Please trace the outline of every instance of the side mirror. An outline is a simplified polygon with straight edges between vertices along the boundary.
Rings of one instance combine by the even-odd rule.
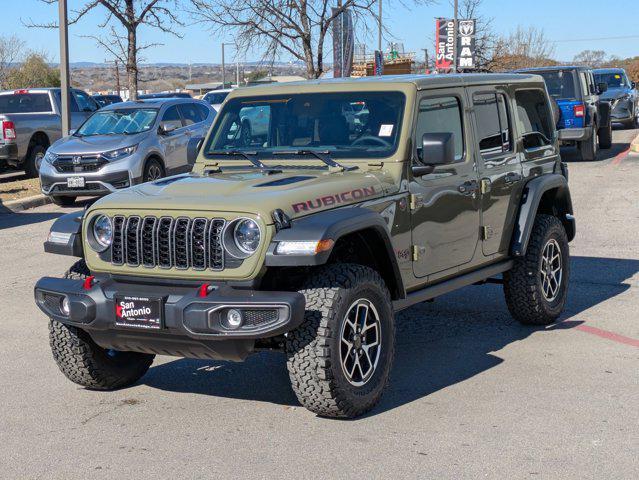
[[[175,124],[165,123],[161,123],[158,129],[158,133],[161,135],[168,135],[174,131],[177,130],[177,126]]]
[[[454,141],[454,134],[447,132],[440,133],[425,133],[422,137],[422,144],[421,149],[418,149],[418,156],[422,165],[413,167],[413,174],[416,176],[422,176],[432,172],[436,166],[451,164],[455,162]]]
[[[607,91],[608,90],[608,86],[607,83],[603,82],[601,82],[597,84],[597,87],[600,94],[601,94]]]

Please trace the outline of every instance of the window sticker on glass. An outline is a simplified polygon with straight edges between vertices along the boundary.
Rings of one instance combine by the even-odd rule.
[[[616,79],[620,79],[621,77],[621,76],[617,74],[613,77]]]
[[[382,124],[381,126],[380,124],[380,129],[378,135],[380,137],[389,137],[392,135],[393,127],[395,125],[389,124]]]

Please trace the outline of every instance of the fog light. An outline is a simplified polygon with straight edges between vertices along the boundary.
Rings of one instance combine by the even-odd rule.
[[[65,316],[69,316],[70,312],[70,304],[68,296],[64,296],[61,300],[60,305],[61,313],[65,315]]]
[[[226,319],[228,327],[232,329],[236,329],[240,327],[243,321],[241,311],[234,309],[229,309],[227,312],[227,317]]]

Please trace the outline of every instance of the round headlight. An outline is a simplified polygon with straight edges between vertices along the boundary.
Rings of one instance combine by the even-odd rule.
[[[258,248],[260,241],[260,229],[256,222],[250,219],[240,219],[237,223],[234,229],[234,241],[239,250],[248,255],[253,254]]]
[[[103,215],[99,215],[93,222],[93,236],[98,246],[102,247],[102,251],[111,245],[113,237],[113,230],[111,220],[107,216]]]

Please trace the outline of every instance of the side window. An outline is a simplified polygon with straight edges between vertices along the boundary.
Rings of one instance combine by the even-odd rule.
[[[478,138],[480,152],[485,159],[493,155],[502,153],[502,143],[500,123],[496,93],[478,93],[473,95],[473,101],[477,127],[478,127]]]
[[[497,96],[500,124],[500,129],[502,140],[503,147],[503,151],[506,152],[512,151],[511,132],[511,119],[508,106],[507,99],[506,95],[499,93]]]
[[[551,145],[553,133],[552,117],[545,94],[542,90],[520,90],[516,92],[515,98],[517,107],[516,117],[519,131],[522,136],[525,149],[536,148]]]
[[[452,133],[455,147],[455,160],[458,161],[462,160],[464,152],[464,144],[462,122],[462,115],[460,103],[458,98],[450,96],[451,97],[428,98],[420,100],[416,129],[416,144],[420,149],[422,134],[429,133]]]
[[[98,109],[96,103],[86,93],[79,91],[72,91],[73,96],[75,99],[79,108],[79,111],[86,112],[92,112]]]
[[[196,106],[200,112],[202,120],[203,121],[207,119],[210,113],[210,110],[205,106],[200,104],[196,104]]]
[[[162,117],[161,123],[165,125],[174,126],[176,128],[180,128],[183,126],[181,118],[178,110],[177,105],[173,105],[166,110]]]
[[[590,95],[589,84],[587,77],[587,72],[580,72],[579,75],[580,82],[581,86],[582,94],[583,95],[585,96]]]
[[[194,103],[184,103],[179,105],[179,109],[184,119],[185,125],[188,126],[203,121],[200,111]]]

